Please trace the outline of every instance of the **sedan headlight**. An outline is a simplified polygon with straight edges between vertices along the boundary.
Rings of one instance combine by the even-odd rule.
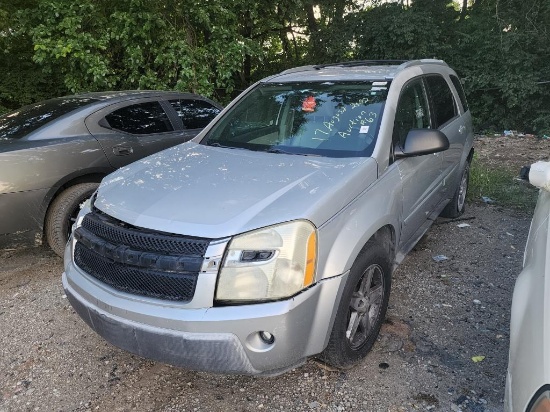
[[[243,302],[273,300],[289,297],[312,284],[315,276],[317,247],[317,236],[315,227],[309,221],[294,221],[253,231],[234,237],[229,244],[219,276],[215,299],[219,301]]]

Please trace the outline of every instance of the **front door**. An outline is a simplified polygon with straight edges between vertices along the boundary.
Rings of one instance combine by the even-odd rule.
[[[442,159],[440,153],[398,159],[396,164],[401,173],[403,192],[403,213],[401,242],[407,242],[427,220],[441,200],[441,191],[442,179],[441,175]],[[431,128],[430,113],[425,86],[421,78],[417,78],[406,84],[401,93],[396,111],[393,134],[393,139],[396,150],[404,147],[408,132],[412,129],[418,129]]]

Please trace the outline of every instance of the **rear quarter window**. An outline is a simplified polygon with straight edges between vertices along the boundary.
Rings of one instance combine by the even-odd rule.
[[[451,120],[458,115],[457,107],[450,88],[445,79],[439,75],[430,75],[426,77],[428,89],[431,99],[435,123],[435,127],[439,128]]]
[[[468,111],[468,106],[464,90],[460,81],[457,76],[451,75],[450,74],[450,78],[454,86],[457,91],[463,107],[464,112]]]

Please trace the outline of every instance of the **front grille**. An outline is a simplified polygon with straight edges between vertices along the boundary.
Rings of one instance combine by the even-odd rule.
[[[113,244],[124,244],[142,250],[180,254],[190,256],[203,256],[209,244],[209,240],[198,238],[185,237],[141,229],[130,226],[99,211],[95,208],[93,212],[85,216],[82,223],[82,227]]]
[[[143,229],[128,225],[94,209],[92,212],[86,215],[81,226],[74,231],[76,242],[74,253],[75,264],[94,278],[120,291],[138,295],[173,301],[189,301],[193,298],[197,281],[209,240],[170,234]]]
[[[176,301],[189,301],[194,295],[197,278],[197,274],[187,274],[153,271],[108,260],[84,246],[80,242],[76,244],[74,255],[75,263],[82,269],[100,281],[118,290],[133,294],[161,299]]]

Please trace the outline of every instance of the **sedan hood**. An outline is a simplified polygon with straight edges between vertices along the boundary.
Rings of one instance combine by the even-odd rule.
[[[221,238],[282,222],[298,219],[308,219],[318,227],[329,219],[369,186],[377,178],[377,164],[373,158],[326,158],[261,152],[205,146],[189,142],[158,153],[117,171],[106,178],[101,185],[95,203],[97,208],[114,217],[135,226],[173,233],[210,238]]]

